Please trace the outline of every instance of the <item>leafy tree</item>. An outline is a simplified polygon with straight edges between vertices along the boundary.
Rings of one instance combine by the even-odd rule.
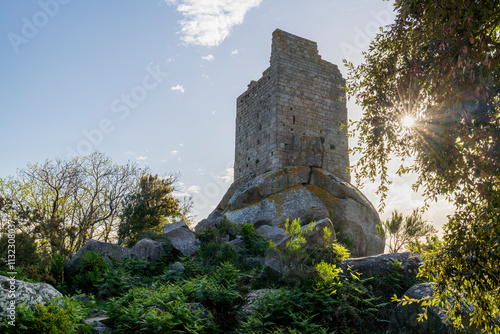
[[[403,214],[398,212],[397,210],[393,211],[391,219],[386,220],[379,225],[377,225],[377,231],[380,237],[385,240],[390,253],[397,253],[406,246],[418,242],[419,238],[427,237],[433,234],[437,233],[437,231],[433,226],[422,219],[422,216],[419,210],[415,209],[410,216],[404,217]]]
[[[442,248],[426,262],[426,273],[438,282],[437,297],[445,300],[446,291],[452,291],[453,306],[447,314],[456,315],[461,302],[475,306],[472,322],[483,324],[489,329],[495,327],[491,317],[499,316],[500,284],[500,155],[500,2],[496,0],[481,0],[469,1],[395,0],[396,21],[376,36],[365,56],[365,62],[357,67],[348,64],[350,72],[347,83],[348,92],[364,110],[363,118],[354,125],[353,131],[359,135],[358,145],[353,150],[361,155],[355,171],[357,178],[367,178],[372,181],[380,177],[379,195],[385,198],[389,182],[387,163],[394,155],[403,161],[398,174],[413,172],[419,176],[413,188],[423,189],[428,202],[442,195],[455,203],[456,211],[446,225]],[[407,116],[415,118],[413,127],[404,127],[402,120]],[[404,165],[405,158],[410,158],[411,163]]]
[[[409,243],[408,248],[410,251],[418,253],[422,255],[431,254],[432,254],[440,250],[438,249],[444,245],[437,235],[432,235],[434,236],[426,236],[426,238],[425,242],[419,241],[421,240],[416,240]]]
[[[42,164],[28,164],[27,168],[19,170],[16,177],[0,179],[0,197],[3,198],[2,213],[2,229],[9,223],[14,223],[18,231],[34,235],[42,248],[53,254],[59,253],[65,256],[77,250],[91,238],[104,241],[110,241],[116,233],[121,202],[138,181],[141,172],[134,162],[122,166],[113,163],[109,158],[97,152],[83,158],[77,157],[67,160],[48,160]]]
[[[153,231],[165,223],[167,217],[174,217],[180,215],[181,209],[179,202],[173,195],[174,187],[177,177],[173,175],[163,178],[157,176],[159,175],[143,175],[140,180],[138,190],[134,193],[129,195],[125,200],[124,206],[118,233],[120,245],[126,241],[129,243],[134,243],[139,233],[146,231]]]

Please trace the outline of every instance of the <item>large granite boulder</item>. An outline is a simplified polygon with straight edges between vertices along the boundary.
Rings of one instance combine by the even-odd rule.
[[[398,268],[399,273],[406,277],[411,277],[415,278],[423,261],[419,254],[415,253],[406,252],[400,253],[383,254],[376,256],[357,258],[351,258],[344,261],[340,264],[340,267],[345,273],[348,268],[354,272],[361,273],[363,277],[382,276],[389,274],[395,267],[395,262],[397,261],[401,264]]]
[[[429,306],[427,310],[427,319],[423,321],[418,321],[418,316],[424,312],[424,308],[419,302],[407,303],[405,306],[401,300],[392,315],[390,326],[391,333],[398,334],[450,334],[454,333],[467,334],[473,334],[486,333],[483,329],[476,327],[475,325],[469,326],[470,313],[474,310],[469,307],[463,308],[461,316],[464,329],[456,329],[448,318],[439,306]],[[424,283],[413,286],[405,294],[408,298],[420,300],[433,295],[433,287],[436,283]]]
[[[147,261],[153,261],[161,258],[165,253],[164,242],[154,241],[150,239],[146,238],[137,242],[133,247],[129,249],[129,256],[134,258],[143,259]]]
[[[287,217],[291,220],[299,218],[302,223],[330,218],[334,224],[341,224],[346,235],[354,241],[353,256],[367,256],[383,253],[384,247],[384,241],[377,236],[376,225],[381,222],[377,212],[373,206],[362,193],[349,183],[344,181],[320,168],[305,166],[292,166],[257,176],[249,176],[235,181],[228,190],[219,204],[209,217],[199,223],[194,231],[199,232],[208,226],[216,225],[224,214],[229,221],[236,223],[253,223],[256,228],[265,225],[283,228]],[[310,148],[308,155],[295,157],[297,161],[305,161],[314,160],[315,152],[319,150],[321,143],[311,142],[301,143]]]
[[[261,236],[266,240],[272,240],[273,242],[277,242],[284,238],[287,234],[285,230],[279,227],[267,225],[262,225],[256,229],[256,233]]]
[[[195,235],[184,222],[180,221],[174,223],[163,226],[163,236],[168,238],[172,243],[173,247],[179,251],[185,256],[189,256],[195,254],[199,247],[199,242]]]
[[[71,278],[75,275],[82,260],[83,255],[88,251],[92,251],[99,254],[106,263],[111,263],[112,259],[122,261],[129,256],[129,249],[118,245],[104,242],[98,241],[91,239],[80,248],[75,254],[70,261],[67,262],[64,269],[67,280],[71,280]]]
[[[79,249],[70,261],[65,266],[65,275],[69,282],[77,271],[83,255],[88,251],[92,251],[98,253],[106,263],[110,264],[113,260],[122,261],[130,257],[132,258],[143,259],[147,261],[154,261],[159,259],[165,254],[164,243],[145,238],[138,242],[131,248],[122,247],[118,245],[94,240],[89,240],[83,247]]]
[[[298,218],[303,222],[310,220],[318,220],[329,216],[328,211],[322,202],[302,185],[298,185],[266,197],[251,205],[232,211],[227,212],[226,216],[229,221],[240,223],[243,222],[253,222],[256,227],[263,225],[283,226],[287,218],[293,219]]]
[[[62,294],[49,284],[41,283],[30,283],[14,279],[10,277],[0,276],[0,319],[14,320],[15,316],[16,304],[24,304],[29,307],[32,307],[37,304],[44,304],[58,297],[62,304]]]

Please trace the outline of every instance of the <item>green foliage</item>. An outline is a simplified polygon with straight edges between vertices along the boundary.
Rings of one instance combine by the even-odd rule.
[[[411,241],[408,246],[408,249],[412,252],[414,252],[420,254],[424,256],[428,254],[433,254],[437,252],[442,246],[443,248],[443,244],[442,242],[437,235],[430,236],[432,237],[426,236],[425,242],[418,240]]]
[[[345,233],[345,222],[341,220],[336,219],[335,215],[337,213],[333,213],[330,218],[333,224],[335,233],[336,235],[337,242],[347,248],[347,249],[352,251],[354,246],[354,241],[350,236]]]
[[[15,247],[15,251],[16,265],[23,267],[31,265],[36,265],[40,261],[40,257],[37,251],[37,247],[35,238],[28,233],[14,233]],[[9,238],[9,233],[4,233],[0,238],[0,267],[7,265]]]
[[[245,223],[237,225],[229,221],[224,217],[218,225],[219,226],[209,227],[203,230],[198,236],[201,243],[198,253],[203,262],[208,265],[215,265],[226,262],[230,262],[239,266],[241,258],[251,256],[263,256],[268,248],[270,247],[270,243],[265,241],[262,236],[258,235],[255,231],[253,224],[249,223]],[[241,249],[237,249],[226,241],[236,238],[237,235],[241,235],[245,246]]]
[[[49,301],[46,305],[41,304],[37,304],[33,310],[22,304],[17,305],[16,326],[12,327],[7,324],[7,320],[0,324],[0,329],[6,333],[23,333],[44,334],[48,333],[61,334],[76,333],[83,334],[92,333],[92,326],[84,323],[87,310],[82,304],[73,298],[68,297],[64,297],[61,304],[58,300]]]
[[[323,262],[316,266],[318,274],[316,284],[290,290],[284,289],[270,290],[256,300],[249,316],[241,325],[241,333],[285,332],[312,333],[322,333],[337,331],[348,333],[353,332],[374,332],[378,325],[373,316],[376,310],[375,299],[363,285],[366,281],[361,280],[353,274],[351,278],[341,275],[341,271],[333,265]]]
[[[149,288],[136,288],[131,290],[121,297],[111,301],[109,314],[110,320],[114,327],[114,332],[119,333],[128,333],[132,332],[153,333],[163,332],[172,333],[198,333],[202,331],[213,324],[210,312],[206,317],[201,316],[202,310],[195,310],[192,304],[190,304],[186,295],[183,285],[162,285],[153,289]]]
[[[154,286],[150,288],[138,288],[131,290],[121,297],[111,302],[110,318],[118,333],[134,330],[140,330],[145,332],[166,331],[173,333],[182,333],[186,332],[193,333],[203,332],[203,328],[208,332],[208,328],[215,329],[215,320],[221,328],[230,328],[234,326],[236,310],[241,301],[241,295],[236,289],[239,277],[239,272],[232,264],[224,263],[210,276],[203,276],[172,284]],[[200,303],[209,309],[213,310],[213,315],[207,310],[196,309],[193,303]],[[207,313],[203,316],[199,313]],[[150,312],[154,309],[154,314]]]
[[[300,219],[294,219],[291,223],[287,217],[285,224],[285,229],[288,235],[290,235],[290,239],[286,243],[286,249],[292,252],[298,252],[302,247],[300,246],[306,242],[306,236],[308,231],[301,229]]]
[[[425,273],[438,283],[437,296],[444,301],[447,291],[452,291],[453,307],[447,314],[457,320],[459,305],[468,304],[474,306],[473,322],[487,326],[488,330],[498,326],[493,323],[492,318],[499,315],[500,286],[498,269],[500,265],[499,245],[500,229],[500,139],[500,34],[500,7],[496,0],[466,1],[450,0],[445,3],[428,0],[403,0],[395,2],[396,21],[376,37],[365,56],[365,62],[356,68],[350,63],[347,89],[364,111],[362,119],[354,125],[359,141],[353,151],[361,156],[356,167],[356,178],[380,179],[379,193],[385,198],[389,184],[388,163],[394,155],[402,160],[398,174],[416,173],[418,178],[413,187],[424,191],[427,201],[433,201],[441,194],[454,203],[456,211],[445,226],[443,245],[435,254],[427,258]],[[415,126],[405,129],[402,120],[406,115],[416,118]],[[409,160],[414,162],[409,165],[403,162]]]
[[[246,249],[248,255],[253,256],[260,256],[264,255],[266,251],[270,246],[268,242],[261,236],[256,233],[253,223],[243,223],[239,225],[239,231],[245,244]]]
[[[48,160],[43,163],[28,164],[25,169],[19,169],[16,176],[0,180],[0,196],[3,200],[0,209],[5,216],[5,220],[15,224],[17,230],[29,233],[39,242],[50,257],[56,254],[60,254],[67,258],[72,252],[76,252],[89,239],[108,241],[117,229],[116,225],[120,208],[119,204],[137,183],[140,172],[136,164],[132,163],[122,166],[115,164],[108,157],[96,152],[88,156],[62,160],[63,159]]]
[[[349,258],[351,254],[350,254],[349,250],[342,245],[335,242],[322,249],[316,250],[312,255],[316,263],[317,262],[327,262],[331,264],[339,265],[343,261]]]
[[[134,243],[138,240],[138,235],[144,231],[153,231],[166,222],[166,218],[178,215],[180,214],[180,208],[179,201],[173,197],[174,185],[176,179],[175,175],[164,178],[158,177],[158,175],[145,175],[141,177],[138,190],[134,193],[126,197],[120,223],[118,230],[119,242],[121,244],[127,241],[127,243]]]
[[[202,243],[198,252],[201,259],[206,265],[217,265],[221,263],[228,262],[237,263],[239,258],[238,253],[234,246],[230,244],[226,243],[222,243],[214,241],[207,241]]]
[[[65,261],[64,257],[60,254],[55,254],[53,257],[53,262],[52,260],[50,271],[52,276],[55,279],[56,283],[61,283],[63,282],[64,274],[64,269]]]
[[[132,279],[130,273],[123,267],[109,267],[104,273],[101,280],[99,282],[101,283],[98,288],[98,293],[101,298],[106,298],[115,297],[120,295],[132,288]]]
[[[108,267],[108,266],[99,254],[93,251],[87,251],[82,255],[80,263],[77,266],[77,271],[75,275],[72,279],[72,284],[73,290],[78,290],[87,293],[91,293],[95,295],[98,293],[98,287],[101,282]]]
[[[430,224],[423,220],[421,212],[415,208],[410,216],[404,217],[403,214],[398,212],[397,210],[393,211],[391,219],[386,220],[379,225],[377,225],[377,231],[380,237],[386,241],[386,244],[389,248],[389,253],[396,253],[413,243],[417,243],[420,238],[427,237],[438,232],[431,224]]]

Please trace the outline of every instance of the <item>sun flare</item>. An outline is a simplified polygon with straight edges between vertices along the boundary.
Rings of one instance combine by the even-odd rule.
[[[405,116],[402,121],[403,126],[409,128],[413,126],[415,122],[415,118],[414,118],[411,116]]]

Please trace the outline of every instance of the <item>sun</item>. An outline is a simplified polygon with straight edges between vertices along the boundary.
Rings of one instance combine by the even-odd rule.
[[[404,127],[409,128],[413,126],[415,122],[415,118],[414,118],[411,116],[405,116],[402,121],[402,123]]]

